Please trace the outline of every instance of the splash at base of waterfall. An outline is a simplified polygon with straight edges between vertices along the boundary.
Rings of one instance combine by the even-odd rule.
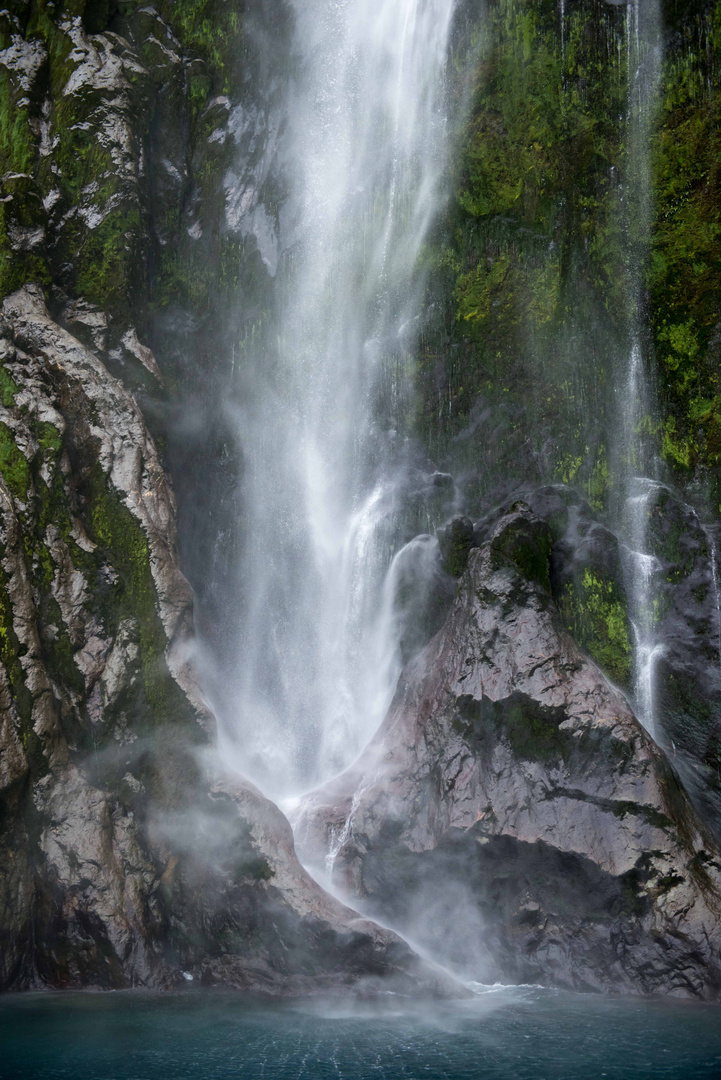
[[[655,664],[663,653],[663,644],[656,640],[656,579],[661,567],[659,560],[645,550],[649,543],[648,532],[649,504],[656,487],[655,482],[642,477],[633,477],[630,482],[630,492],[624,507],[623,520],[626,543],[621,546],[622,559],[628,604],[628,612],[634,636],[633,681],[633,704],[638,719],[653,738],[657,738],[657,727],[655,707]]]

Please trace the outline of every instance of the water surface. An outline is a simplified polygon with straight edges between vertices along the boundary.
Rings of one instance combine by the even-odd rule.
[[[142,992],[103,994],[32,994],[0,998],[0,1074],[4,1080],[41,1077],[50,1080],[198,1080],[322,1080],[339,1077],[348,1080],[624,1080],[719,1078],[721,1074],[721,1011],[716,1007],[683,1002],[597,998],[535,988],[506,988],[484,992],[470,1002],[413,1006],[396,999],[364,1004],[308,1000],[270,1005],[216,992],[159,995]]]

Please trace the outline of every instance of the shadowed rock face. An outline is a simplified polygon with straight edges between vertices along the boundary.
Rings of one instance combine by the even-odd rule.
[[[6,299],[0,329],[6,379],[0,416],[6,479],[0,480],[0,600],[3,617],[0,675],[0,988],[170,986],[192,980],[273,994],[381,986],[407,992],[454,993],[452,982],[422,963],[395,934],[371,924],[324,893],[297,862],[289,823],[277,808],[243,780],[219,776],[211,751],[214,722],[197,689],[192,662],[192,594],[176,560],[174,497],[135,400],[94,354],[50,318],[39,290],[29,286]]]
[[[431,951],[484,981],[541,982],[570,988],[717,997],[721,988],[721,862],[665,757],[637,723],[624,698],[569,636],[548,590],[549,527],[520,503],[496,523],[480,547],[472,549],[445,627],[405,669],[393,705],[373,742],[350,771],[306,799],[295,832],[303,859],[331,870],[333,881],[373,915],[383,918]]]

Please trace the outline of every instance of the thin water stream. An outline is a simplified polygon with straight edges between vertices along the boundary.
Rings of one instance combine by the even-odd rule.
[[[658,0],[630,0],[626,11],[627,73],[628,80],[626,134],[627,144],[623,204],[626,249],[628,358],[618,381],[620,433],[617,460],[621,495],[616,524],[623,541],[624,574],[634,637],[633,689],[636,715],[652,736],[658,735],[654,695],[654,666],[664,647],[655,637],[654,599],[659,565],[649,549],[649,503],[659,472],[659,459],[650,436],[656,412],[654,388],[649,374],[649,360],[645,343],[643,287],[645,268],[649,253],[652,216],[651,191],[650,138],[658,97],[662,58],[660,6]]]
[[[721,666],[721,586],[719,579],[718,554],[716,540],[708,526],[702,526],[708,544],[715,612],[716,616],[716,627],[718,658],[719,665]]]

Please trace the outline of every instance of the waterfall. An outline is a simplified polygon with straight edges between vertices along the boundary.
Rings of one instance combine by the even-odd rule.
[[[710,555],[712,574],[712,582],[714,593],[714,604],[716,613],[717,629],[717,640],[719,664],[721,665],[721,593],[719,585],[718,568],[718,561],[715,543],[711,539],[710,546]]]
[[[718,662],[721,667],[721,583],[719,579],[719,574],[717,541],[711,528],[701,522],[696,514],[695,515],[704,534],[708,548],[711,574],[711,581],[713,593],[713,604],[716,621],[716,643]]]
[[[403,439],[401,430],[419,313],[418,257],[438,202],[438,180],[444,161],[443,81],[454,0],[294,0],[295,43],[287,111],[278,146],[288,188],[279,201],[279,259],[272,326],[244,349],[240,387],[231,406],[243,463],[240,504],[243,551],[238,571],[237,666],[221,712],[221,753],[275,796],[303,791],[347,766],[372,734],[388,706],[398,674],[396,628],[384,602],[384,581],[392,555]]]
[[[652,191],[650,159],[650,138],[661,73],[661,32],[659,0],[629,0],[626,13],[627,71],[628,80],[626,136],[627,141],[623,203],[626,254],[628,351],[624,371],[618,376],[616,390],[619,400],[620,437],[617,452],[621,499],[617,514],[619,530],[623,539],[624,571],[631,623],[634,631],[634,695],[637,717],[651,734],[657,734],[654,704],[654,666],[664,647],[655,640],[654,595],[658,562],[648,550],[649,503],[658,471],[658,457],[648,443],[655,416],[654,396],[648,373],[648,361],[644,330],[643,279],[649,249],[652,218]]]

